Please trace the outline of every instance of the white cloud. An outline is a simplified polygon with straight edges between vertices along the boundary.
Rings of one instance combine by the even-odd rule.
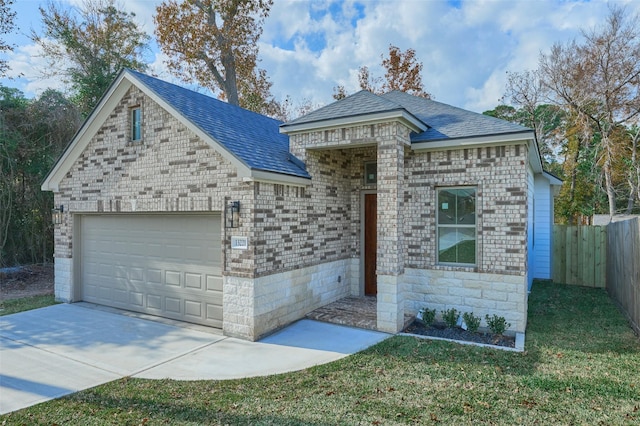
[[[555,41],[563,43],[580,36],[579,28],[592,28],[601,24],[608,13],[608,2],[604,0],[581,1],[577,0],[466,0],[458,4],[443,0],[422,1],[412,0],[345,0],[341,1],[325,0],[311,2],[296,0],[276,0],[265,23],[260,45],[261,66],[273,83],[272,92],[279,100],[290,94],[296,102],[305,98],[315,103],[332,102],[333,87],[342,84],[351,92],[358,90],[357,71],[360,66],[367,65],[374,75],[382,76],[381,55],[387,53],[389,44],[416,49],[417,59],[423,62],[423,83],[437,100],[477,111],[493,108],[505,90],[506,71],[520,71],[537,68],[540,52],[546,52]],[[40,91],[49,85],[61,87],[60,81],[35,79],[43,63],[30,41],[22,37],[15,52],[10,55],[14,74],[23,73],[26,79],[1,82],[8,85],[19,84],[21,90]],[[127,11],[134,12],[143,29],[153,36],[153,15],[160,0],[121,0]],[[20,0],[16,5],[22,34],[40,27],[37,5],[46,4],[45,0]],[[169,81],[180,83],[166,68],[164,57],[154,42],[149,59],[151,73]],[[632,12],[640,13],[640,3],[636,0],[614,0],[615,5],[624,5]],[[79,5],[83,0],[64,0],[65,4]]]

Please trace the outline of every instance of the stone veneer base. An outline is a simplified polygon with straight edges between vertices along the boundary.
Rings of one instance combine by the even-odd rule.
[[[55,300],[61,302],[69,303],[74,301],[72,284],[73,274],[73,259],[69,258],[60,258],[56,257],[54,260],[54,284]]]
[[[254,341],[299,319],[315,309],[351,295],[352,288],[351,281],[353,267],[358,269],[359,259],[344,259],[256,278],[224,277],[223,302],[223,331],[225,335]]]
[[[424,307],[435,309],[438,315],[444,310],[454,308],[461,312],[472,312],[483,319],[481,324],[485,325],[485,315],[496,315],[504,317],[511,325],[508,330],[517,333],[524,333],[526,328],[527,312],[527,281],[526,276],[457,271],[412,269],[407,268],[404,275],[406,288],[405,307],[408,313],[415,314]]]

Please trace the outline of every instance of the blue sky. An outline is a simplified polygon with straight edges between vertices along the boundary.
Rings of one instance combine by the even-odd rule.
[[[506,71],[522,71],[536,68],[540,52],[547,52],[554,43],[563,43],[580,37],[580,28],[595,28],[608,15],[608,3],[603,0],[581,1],[575,0],[390,0],[330,1],[276,0],[270,15],[266,20],[260,44],[260,63],[273,83],[272,92],[280,101],[289,94],[295,102],[307,99],[319,106],[332,102],[333,87],[342,84],[352,93],[358,90],[357,72],[360,66],[367,65],[374,75],[382,76],[381,55],[387,53],[389,44],[397,45],[402,49],[413,48],[424,65],[422,77],[426,89],[436,100],[479,112],[495,107],[505,91]],[[17,14],[17,31],[6,39],[16,45],[15,51],[7,55],[13,79],[2,79],[1,84],[20,89],[28,96],[34,96],[49,87],[65,90],[60,78],[42,78],[46,63],[27,36],[32,29],[39,32],[41,28],[38,6],[46,4],[44,0],[17,0],[13,7]],[[162,0],[121,0],[124,9],[135,13],[142,28],[152,34],[154,9]],[[181,84],[179,80],[168,73],[159,50],[154,46],[148,56],[151,72],[160,77]],[[640,13],[640,0],[615,0],[610,2],[626,6],[631,12]],[[79,5],[82,0],[57,0],[61,4],[67,6]]]

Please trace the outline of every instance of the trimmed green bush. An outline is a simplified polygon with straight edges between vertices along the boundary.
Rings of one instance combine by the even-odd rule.
[[[452,308],[442,311],[442,316],[443,320],[447,326],[451,328],[455,328],[457,325],[458,320],[460,315],[458,311],[454,308]]]

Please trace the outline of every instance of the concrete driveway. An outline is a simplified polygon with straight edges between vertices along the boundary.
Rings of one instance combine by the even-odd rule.
[[[226,379],[275,374],[302,369],[336,360],[366,348],[387,338],[388,334],[339,326],[308,320],[302,320],[258,342],[249,342],[223,336],[208,328],[169,321],[151,320],[147,317],[111,310],[97,309],[90,304],[62,304],[16,314],[0,317],[0,415],[126,376],[154,379],[169,378],[181,380]]]

